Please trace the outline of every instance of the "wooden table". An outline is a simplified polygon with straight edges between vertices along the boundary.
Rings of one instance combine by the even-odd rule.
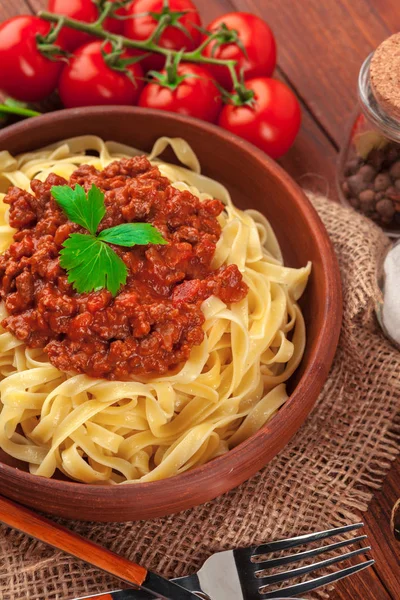
[[[205,23],[225,12],[241,10],[261,15],[274,30],[278,44],[278,66],[276,76],[286,82],[299,97],[303,110],[303,122],[301,132],[294,146],[280,162],[302,186],[328,195],[336,200],[335,174],[338,151],[345,137],[349,119],[356,102],[356,84],[359,68],[366,55],[389,35],[400,30],[400,13],[398,0],[195,0],[200,9]],[[376,493],[368,512],[360,516],[365,522],[376,562],[376,567],[337,584],[331,598],[335,600],[400,600],[400,544],[391,535],[389,525],[391,508],[400,494],[400,457],[395,462],[381,490]],[[0,20],[19,14],[32,12],[45,6],[46,0],[0,0]]]

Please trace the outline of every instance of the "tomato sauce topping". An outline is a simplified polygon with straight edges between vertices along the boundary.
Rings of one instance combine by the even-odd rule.
[[[10,188],[4,200],[10,207],[10,225],[18,230],[10,247],[0,258],[0,293],[9,314],[1,324],[30,348],[44,348],[51,363],[62,371],[84,373],[90,376],[112,379],[128,379],[136,374],[154,376],[166,373],[188,359],[191,349],[202,342],[204,317],[200,307],[202,301],[213,294],[226,303],[241,301],[248,291],[236,264],[212,270],[210,266],[221,231],[217,218],[224,206],[216,199],[201,201],[188,191],[178,191],[145,156],[114,161],[101,172],[89,165],[80,166],[68,180],[51,173],[44,182],[35,179],[31,182],[32,194],[15,187]],[[77,182],[88,191],[93,183],[105,193],[106,214],[98,231],[126,222],[148,222],[157,227],[167,241],[168,245],[151,245],[128,248],[112,246],[128,267],[128,279],[115,298],[105,289],[83,294],[78,294],[68,282],[66,271],[60,267],[59,254],[63,243],[72,232],[87,233],[80,226],[70,221],[50,194],[53,185],[67,185],[73,187]]]

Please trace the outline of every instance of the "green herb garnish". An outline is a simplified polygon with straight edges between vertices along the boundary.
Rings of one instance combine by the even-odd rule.
[[[88,234],[76,233],[71,234],[63,244],[64,249],[60,253],[60,265],[68,272],[68,280],[80,294],[103,288],[107,289],[115,296],[126,281],[128,272],[125,264],[112,248],[108,244],[130,247],[136,245],[159,244],[168,244],[160,232],[152,225],[148,223],[126,223],[101,231],[97,236],[97,229],[106,212],[103,192],[93,184],[87,195],[80,185],[76,184],[74,190],[68,186],[53,186],[51,190],[52,195],[71,221],[80,225],[89,232]]]
[[[93,184],[87,196],[83,187],[76,183],[74,190],[68,186],[52,186],[51,193],[70,220],[86,229],[93,235],[95,235],[98,227],[106,212],[104,201],[104,194]]]

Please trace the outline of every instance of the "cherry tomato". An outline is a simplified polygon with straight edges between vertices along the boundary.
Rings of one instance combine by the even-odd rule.
[[[224,23],[229,30],[237,31],[239,43],[225,43],[218,46],[218,40],[212,41],[204,50],[203,54],[208,57],[226,60],[236,60],[238,76],[243,69],[245,79],[263,76],[272,76],[276,63],[276,44],[274,36],[268,25],[261,19],[255,15],[243,12],[232,12],[219,17],[207,26],[207,30],[213,33]],[[219,83],[228,89],[232,87],[232,80],[228,69],[224,66],[208,65],[210,70]]]
[[[68,108],[72,107],[115,104],[120,105],[131,105],[135,104],[143,87],[143,71],[137,62],[126,67],[131,75],[131,79],[127,74],[112,68],[107,64],[102,54],[103,40],[92,42],[78,49],[63,70],[59,85],[59,93],[64,106]],[[121,56],[122,60],[134,56],[132,52],[124,51]],[[111,44],[107,43],[103,49],[106,53],[111,51]]]
[[[187,11],[186,13],[177,19],[178,25],[184,28],[184,31],[172,25],[167,27],[163,32],[157,42],[161,46],[168,49],[179,50],[184,48],[188,51],[195,49],[200,43],[202,34],[196,27],[201,25],[199,14],[194,4],[189,0],[169,0],[168,10],[172,13]],[[144,16],[143,13],[157,13],[162,14],[164,4],[163,0],[134,0],[131,5],[127,7],[127,15],[131,17],[125,20],[124,31],[124,35],[129,38],[142,41],[147,39],[154,31],[159,22],[149,14]],[[159,70],[163,68],[166,59],[161,55],[157,54],[153,54],[143,60],[143,66],[144,70]]]
[[[48,10],[54,13],[64,15],[74,19],[88,23],[95,22],[99,17],[99,5],[92,0],[48,0]],[[66,27],[64,27],[60,33],[58,40],[62,47],[71,52],[80,46],[96,38],[85,33]],[[118,34],[122,34],[124,25],[122,20],[108,17],[104,22],[103,27],[108,31]],[[116,13],[120,15],[125,15],[125,8],[120,8]],[[118,0],[108,0],[113,2]]]
[[[254,92],[254,105],[235,106],[231,104],[225,106],[220,116],[219,125],[237,135],[243,138],[257,146],[273,158],[279,158],[291,147],[298,132],[301,121],[301,112],[299,102],[291,90],[282,82],[269,78],[254,78],[246,82],[246,87]]]
[[[62,62],[48,59],[39,50],[36,43],[36,35],[46,36],[50,29],[50,24],[34,16],[18,16],[3,22],[0,26],[0,89],[9,95],[16,99],[29,102],[42,100],[55,90],[62,67]]]
[[[213,79],[207,69],[195,64],[181,63],[177,69],[178,77],[189,76],[179,83],[175,89],[164,87],[157,82],[152,82],[146,85],[141,94],[139,101],[139,106],[156,109],[170,111],[198,118],[207,121],[214,122],[217,120],[222,104],[221,97]],[[164,76],[166,71],[161,71]]]

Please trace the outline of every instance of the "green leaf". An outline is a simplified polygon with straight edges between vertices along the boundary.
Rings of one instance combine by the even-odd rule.
[[[168,243],[163,237],[159,230],[149,223],[126,223],[104,230],[99,234],[98,239],[112,244],[128,247],[131,247],[135,245],[162,244],[164,245]]]
[[[71,221],[75,222],[87,230],[91,234],[72,233],[66,240],[60,253],[60,265],[68,272],[68,280],[80,294],[103,288],[107,289],[115,296],[122,285],[126,283],[128,272],[126,265],[116,253],[108,244],[113,244],[128,247],[136,245],[159,244],[167,244],[161,233],[150,223],[126,223],[104,230],[96,237],[97,229],[106,212],[104,200],[104,193],[93,184],[87,196],[84,189],[77,183],[73,189],[67,185],[61,186],[52,186],[51,191],[52,195]]]
[[[98,226],[106,212],[104,201],[104,194],[100,189],[93,185],[89,192],[87,198],[85,191],[82,186],[76,184],[74,190],[68,186],[52,186],[51,193],[59,205],[64,211],[70,220],[80,225],[86,229],[93,235],[96,233]]]
[[[120,258],[108,245],[92,235],[80,234],[75,233],[70,235],[63,244],[64,248],[60,253],[60,263],[61,267],[67,270],[69,283],[73,284],[74,288],[80,293],[90,292],[97,289],[106,288],[115,296],[118,292],[121,286],[126,283],[127,276],[128,272],[125,264]]]
[[[89,191],[88,196],[88,202],[90,206],[90,212],[88,218],[89,225],[87,228],[94,236],[100,223],[106,213],[106,210],[104,200],[104,193],[98,188],[93,184]]]
[[[128,272],[126,265],[118,255],[106,244],[102,243],[103,259],[103,263],[106,269],[107,278],[106,285],[107,289],[115,296],[118,292],[121,286],[126,283]],[[107,260],[107,268],[105,265]]]

